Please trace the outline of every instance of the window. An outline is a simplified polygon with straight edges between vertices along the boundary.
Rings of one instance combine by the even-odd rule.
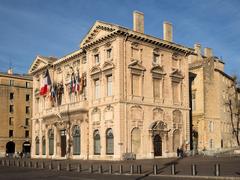
[[[10,107],[9,112],[12,113],[14,112],[14,107],[15,106],[11,105],[10,105],[9,109]]]
[[[40,138],[36,137],[35,142],[35,155],[39,155],[39,139]]]
[[[179,103],[180,101],[180,96],[179,83],[177,82],[172,82],[173,97],[173,103],[176,104],[174,103]]]
[[[13,100],[14,98],[14,93],[10,93],[10,100]]]
[[[179,63],[177,59],[173,59],[172,62],[172,66],[174,69],[178,69],[179,67]]]
[[[53,155],[54,153],[54,132],[51,128],[48,133],[49,143],[49,155]]]
[[[26,94],[26,101],[29,101],[30,99],[30,95],[28,94]]]
[[[114,154],[114,135],[113,137],[112,129],[108,129],[106,132],[106,154]]]
[[[25,126],[29,126],[29,118],[26,118],[25,121]]]
[[[107,57],[108,59],[111,58],[112,54],[112,49],[108,49],[107,52]]]
[[[112,96],[112,75],[108,76],[107,77],[107,96]]]
[[[87,60],[86,56],[85,55],[82,59],[82,64],[86,64]]]
[[[28,106],[26,106],[26,114],[29,114],[30,112],[30,107]]]
[[[95,99],[99,99],[100,97],[100,80],[98,79],[96,80],[95,81]]]
[[[25,138],[29,138],[29,131],[27,129],[25,132]]]
[[[209,142],[209,148],[212,149],[213,147],[213,139],[210,139]]]
[[[95,64],[96,64],[100,63],[99,54],[95,54],[97,55],[94,55]]]
[[[42,138],[42,155],[46,155],[46,140],[44,135]]]
[[[14,86],[14,80],[10,80],[10,82],[9,80],[10,86]]]
[[[95,130],[93,135],[94,141],[94,155],[100,155],[100,135],[98,130]]]
[[[159,55],[154,53],[153,56],[153,63],[155,64],[159,64],[160,63],[159,59],[160,61],[160,56]]]
[[[154,98],[159,99],[160,99],[160,79],[158,79],[154,78],[153,81],[153,90]]]
[[[30,86],[30,82],[26,82],[26,88],[29,88]]]
[[[81,150],[80,146],[81,148],[80,137],[80,130],[79,126],[74,126],[73,129],[73,155],[80,155],[80,148]]]
[[[209,132],[213,132],[214,130],[214,125],[213,121],[209,121],[209,125],[208,123],[209,128],[208,126]]]
[[[9,137],[13,137],[13,130],[9,130]]]
[[[138,84],[140,84],[139,80],[140,82],[140,77],[137,75],[132,75],[132,86],[133,90],[132,88],[132,94],[136,96],[140,96],[140,85]]]
[[[192,111],[195,111],[196,109],[196,91],[193,91],[192,94]]]
[[[9,117],[9,125],[12,126],[13,126],[14,122],[13,117]]]

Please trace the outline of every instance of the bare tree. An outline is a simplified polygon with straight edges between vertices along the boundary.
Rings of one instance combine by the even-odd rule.
[[[230,119],[231,123],[232,131],[233,134],[236,139],[237,145],[240,146],[239,135],[240,127],[239,129],[240,123],[240,97],[239,99],[240,91],[239,84],[238,80],[236,76],[234,76],[233,79],[233,84],[232,84],[228,87],[227,98],[226,105],[228,106],[230,114]]]

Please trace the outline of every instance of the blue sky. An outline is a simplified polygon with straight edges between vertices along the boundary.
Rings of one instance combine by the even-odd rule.
[[[134,0],[89,0],[85,1],[81,0],[0,0],[0,71],[6,71],[11,63],[16,73],[26,73],[30,65],[37,55],[52,56],[60,57],[73,51],[79,48],[79,44],[81,40],[96,20],[100,20],[117,24],[127,27],[132,28],[132,11],[137,10],[142,11],[145,15],[145,33],[162,38],[162,23],[166,20],[172,22],[174,27],[174,42],[190,47],[196,42],[200,43],[203,47],[209,47],[213,48],[214,55],[222,58],[226,64],[225,67],[226,72],[230,74],[237,74],[240,78],[240,9],[240,0]]]

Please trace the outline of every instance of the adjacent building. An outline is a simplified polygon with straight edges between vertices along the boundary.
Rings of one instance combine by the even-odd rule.
[[[235,82],[234,78],[224,72],[224,62],[220,59],[212,54],[212,49],[208,48],[204,48],[204,54],[201,53],[201,45],[196,43],[194,47],[195,51],[195,55],[189,56],[189,68],[190,72],[196,74],[196,76],[192,84],[192,111],[193,133],[193,146],[195,150],[201,151],[205,151],[212,153],[226,150],[235,146],[236,146],[236,139],[234,136],[233,130],[236,126],[237,119],[236,119],[234,107],[236,103],[235,93],[236,94]],[[234,111],[231,111],[229,101]],[[231,119],[231,114],[233,116]]]
[[[59,159],[63,158],[80,159],[93,159],[116,160],[127,158],[148,158],[176,156],[176,150],[179,146],[189,151],[189,128],[189,73],[188,56],[193,53],[193,49],[188,48],[173,42],[172,24],[164,21],[163,28],[163,39],[144,34],[144,15],[140,12],[133,12],[133,30],[114,24],[97,21],[82,40],[79,49],[61,58],[37,56],[28,72],[33,76],[33,107],[32,130],[32,158],[46,158]]]
[[[32,77],[27,75],[13,74],[12,69],[9,69],[7,73],[0,73],[0,101],[1,105],[0,112],[0,122],[1,126],[0,137],[0,156],[4,156],[8,155],[11,156],[17,152],[30,153],[31,139],[31,125],[32,103]]]

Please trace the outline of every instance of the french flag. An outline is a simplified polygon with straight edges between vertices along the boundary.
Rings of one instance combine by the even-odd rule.
[[[49,71],[47,70],[43,80],[43,85],[40,90],[40,95],[46,95],[46,94],[50,88],[51,84],[52,84],[51,81],[49,73]]]

